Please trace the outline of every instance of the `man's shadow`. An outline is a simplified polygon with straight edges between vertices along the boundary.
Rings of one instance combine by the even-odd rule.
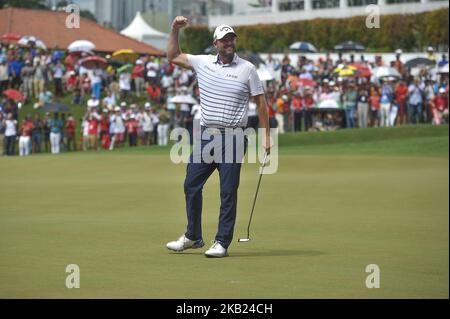
[[[308,250],[295,250],[289,249],[291,250],[281,249],[259,249],[255,250],[245,251],[241,251],[235,252],[237,251],[230,252],[229,258],[255,257],[275,257],[298,256],[304,256],[306,257],[311,256],[315,256],[324,255],[325,253],[320,251]],[[188,252],[184,251],[185,252],[179,253],[174,252],[173,255],[203,255],[205,252],[196,251],[192,251]]]

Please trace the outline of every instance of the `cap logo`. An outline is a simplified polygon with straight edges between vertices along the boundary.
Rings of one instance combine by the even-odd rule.
[[[220,31],[231,31],[231,28],[227,26],[225,26],[221,28]]]

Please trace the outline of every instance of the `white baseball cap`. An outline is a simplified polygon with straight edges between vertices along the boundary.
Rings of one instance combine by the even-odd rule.
[[[445,88],[440,87],[442,88],[439,89],[439,93],[446,93],[446,92]]]
[[[120,107],[118,106],[117,106],[113,109],[117,112],[121,111]]]
[[[228,25],[220,25],[215,29],[214,36],[214,41],[222,39],[224,36],[230,33],[234,34],[236,37],[237,35],[232,27]]]
[[[150,102],[146,102],[144,106],[146,109],[152,108],[151,107],[151,103]]]

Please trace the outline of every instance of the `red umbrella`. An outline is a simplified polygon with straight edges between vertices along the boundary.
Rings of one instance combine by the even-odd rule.
[[[2,40],[11,41],[18,41],[21,37],[21,36],[17,34],[12,32],[8,32],[8,33],[3,34],[1,37]]]
[[[358,76],[361,77],[370,77],[372,73],[368,66],[367,66],[363,64],[357,63],[349,64],[349,66],[351,66],[355,67],[358,71]]]
[[[81,65],[82,66],[88,69],[100,68],[105,69],[108,65],[107,61],[106,59],[99,56],[88,56],[90,57],[83,58],[80,63]]]
[[[298,87],[298,86],[309,87],[314,87],[316,86],[316,82],[313,80],[306,78],[300,78],[293,81],[293,84]]]
[[[8,98],[13,100],[17,102],[21,102],[24,101],[25,97],[24,96],[20,91],[13,89],[8,89],[4,91],[3,90],[3,94]]]

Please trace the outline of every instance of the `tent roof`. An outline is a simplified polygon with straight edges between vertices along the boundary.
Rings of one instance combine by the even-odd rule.
[[[140,12],[137,12],[135,17],[128,27],[119,32],[120,33],[133,38],[141,39],[144,37],[150,37],[148,36],[155,37],[164,38],[168,37],[168,35],[154,29],[150,26],[147,23],[143,18]]]

